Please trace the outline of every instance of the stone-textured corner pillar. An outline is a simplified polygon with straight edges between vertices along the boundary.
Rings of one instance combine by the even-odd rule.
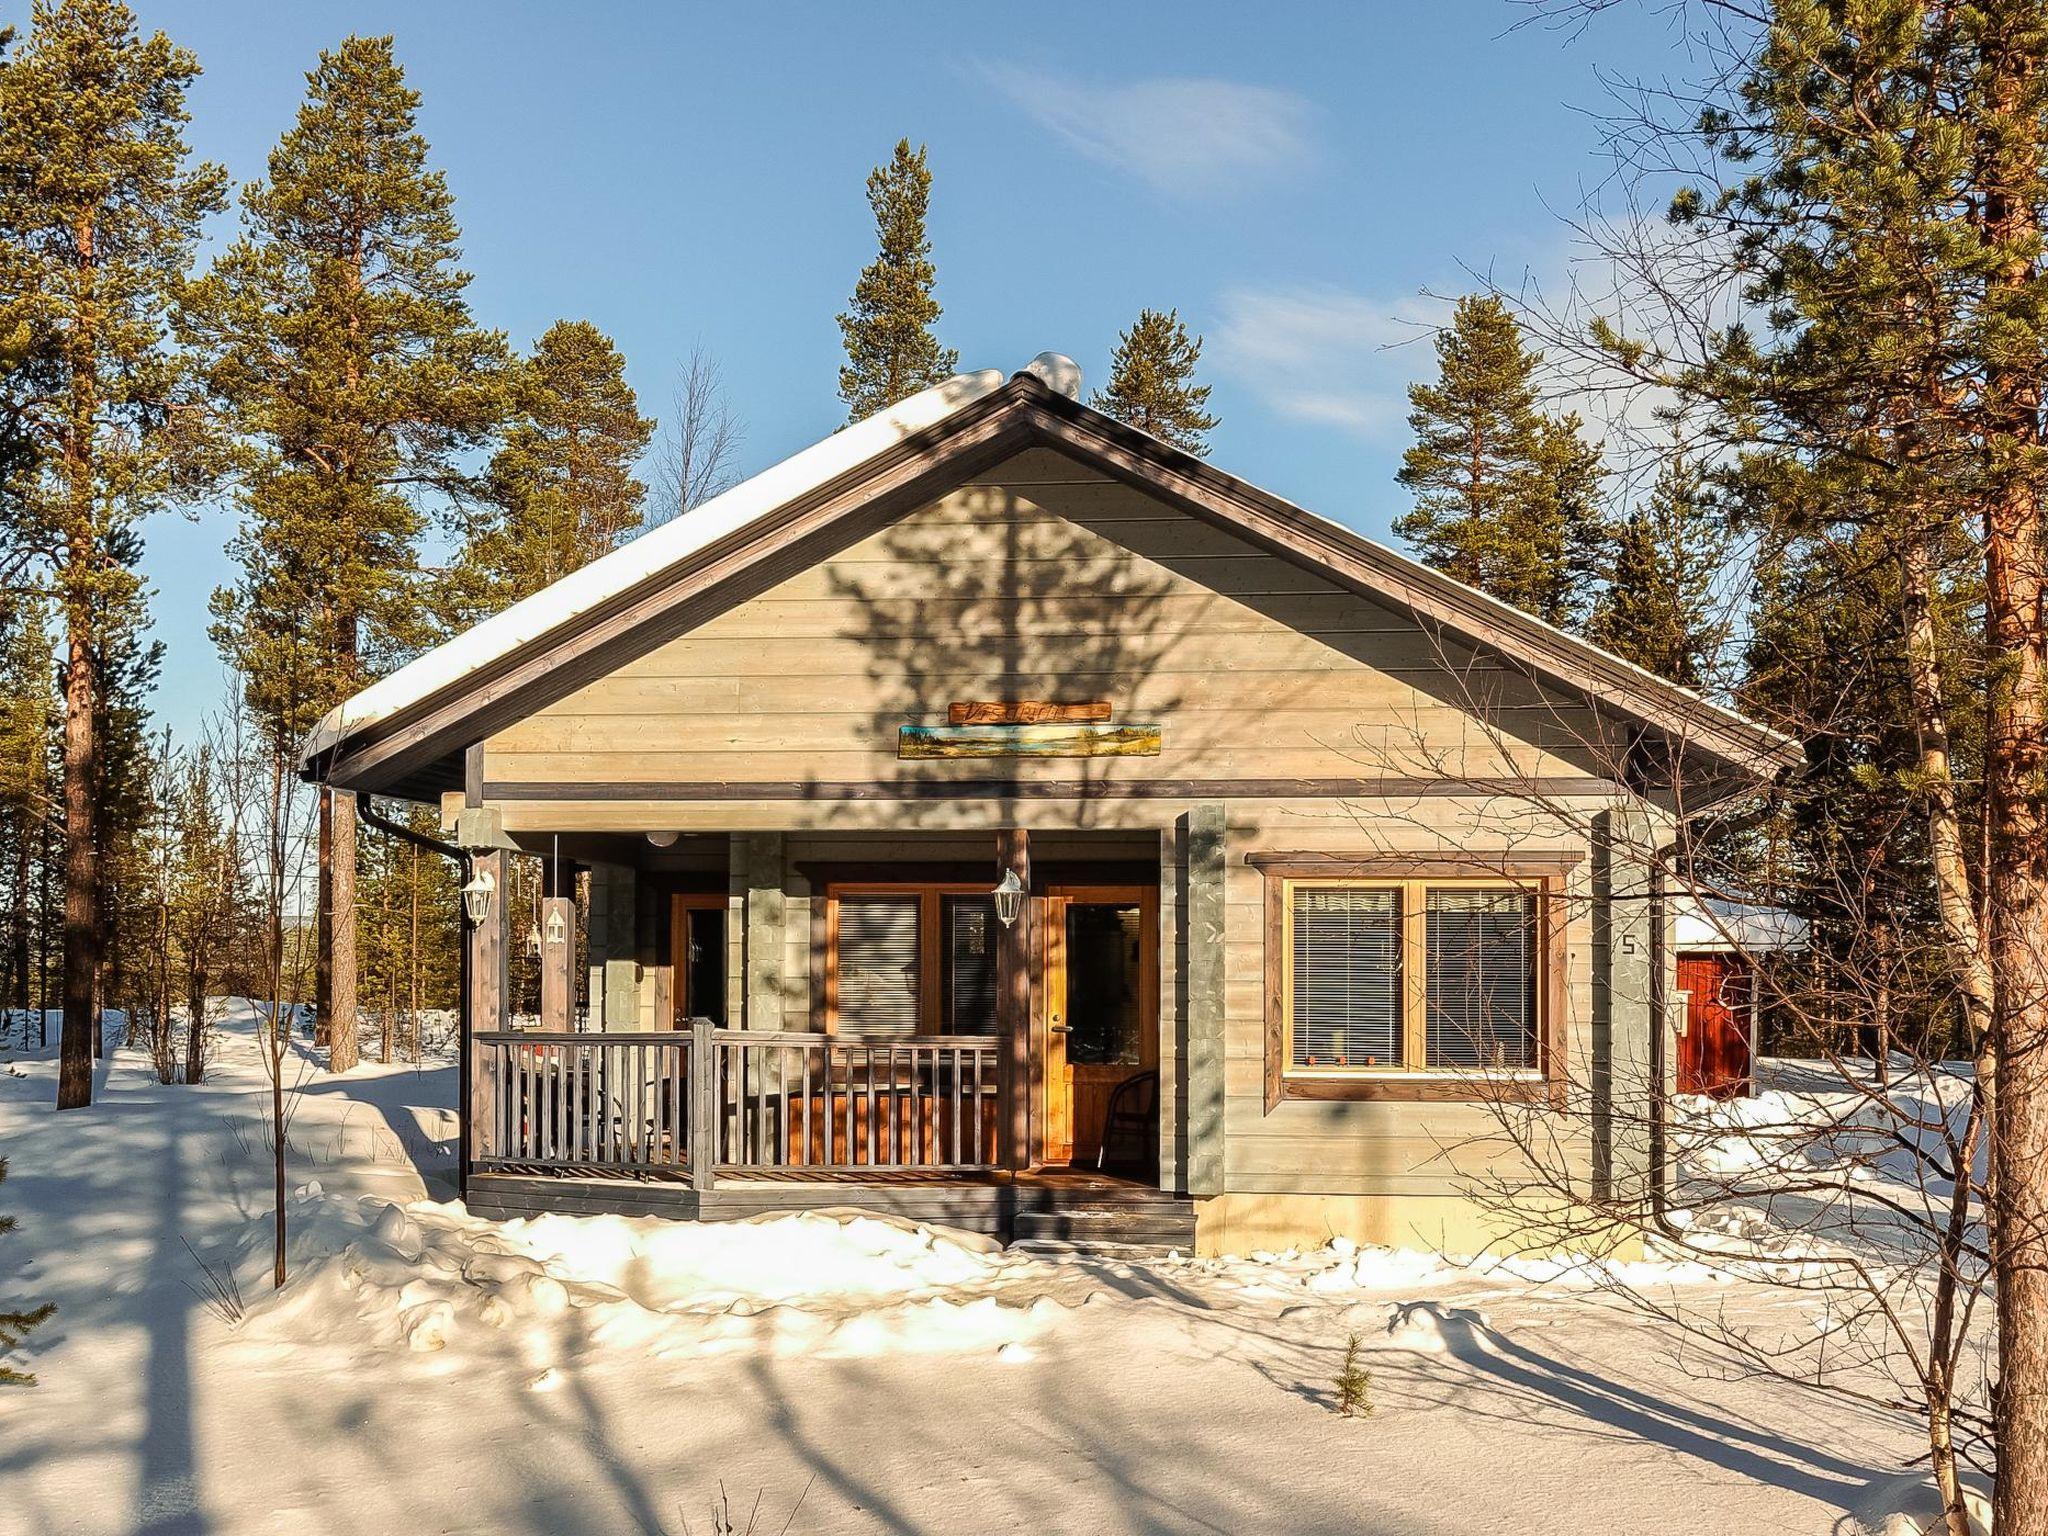
[[[1654,999],[1666,990],[1655,984],[1655,966],[1669,963],[1667,936],[1657,932],[1662,906],[1654,877],[1656,825],[1644,806],[1632,804],[1603,811],[1595,817],[1593,843],[1593,1010],[1590,1073],[1591,1169],[1593,1198],[1633,1203],[1648,1202],[1653,1161],[1661,1161],[1662,1149],[1653,1146],[1657,1070],[1665,1070],[1667,1094],[1669,1053],[1655,1038],[1666,1022],[1655,1017]]]
[[[587,937],[590,1017],[606,1032],[625,1032],[640,1029],[635,922],[637,873],[629,867],[599,864],[589,868],[589,929]]]
[[[1225,1061],[1226,813],[1222,805],[1196,806],[1186,817],[1184,896],[1186,945],[1187,1089],[1186,1117],[1187,1125],[1186,1188],[1191,1195],[1218,1195],[1224,1191],[1225,1145]]]
[[[741,904],[742,941],[741,960],[743,970],[741,1026],[750,1030],[779,1031],[784,1027],[784,1005],[787,994],[787,904],[784,888],[784,839],[781,833],[743,833],[732,836],[730,850],[733,884]]]

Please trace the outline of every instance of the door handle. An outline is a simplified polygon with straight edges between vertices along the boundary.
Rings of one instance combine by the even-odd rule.
[[[1049,1027],[1049,1032],[1054,1034],[1063,1035],[1068,1035],[1070,1032],[1070,1027],[1060,1023],[1052,1023]]]

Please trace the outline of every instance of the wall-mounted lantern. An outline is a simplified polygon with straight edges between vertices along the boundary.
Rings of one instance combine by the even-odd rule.
[[[479,870],[462,891],[466,914],[473,924],[483,924],[490,915],[496,882],[489,870]]]
[[[1014,869],[1006,869],[1001,880],[994,888],[991,893],[999,921],[1006,927],[1013,926],[1021,914],[1026,888],[1019,879]]]
[[[559,947],[567,942],[567,928],[562,905],[552,905],[547,913],[545,943],[551,947]]]

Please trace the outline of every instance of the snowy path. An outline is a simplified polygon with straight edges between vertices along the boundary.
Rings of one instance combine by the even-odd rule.
[[[55,1115],[49,1062],[18,1062],[0,1076],[0,1206],[22,1217],[22,1232],[0,1244],[0,1294],[49,1297],[63,1309],[33,1342],[40,1388],[0,1395],[0,1532],[17,1533],[643,1533],[701,1531],[721,1483],[741,1512],[762,1494],[762,1532],[773,1532],[809,1483],[793,1532],[1839,1532],[1872,1483],[1913,1453],[1909,1435],[1776,1384],[1703,1381],[1675,1365],[1666,1339],[1582,1292],[1472,1277],[1381,1254],[1338,1268],[1327,1254],[1276,1265],[1055,1266],[865,1224],[772,1230],[751,1253],[661,1224],[494,1228],[441,1205],[388,1214],[357,1199],[445,1200],[452,1071],[368,1067],[344,1082],[311,1076],[293,1132],[294,1186],[318,1179],[323,1193],[302,1200],[298,1288],[271,1302],[244,1272],[253,1314],[232,1332],[185,1288],[198,1274],[183,1241],[212,1258],[258,1237],[268,1207],[259,1074],[247,1035],[229,1032],[215,1081],[198,1090],[156,1085],[140,1053],[121,1053],[93,1110]],[[1352,1329],[1365,1337],[1375,1413],[1354,1421],[1331,1412],[1329,1383]],[[819,1273],[793,1286],[748,1268],[779,1245]],[[943,1353],[903,1348],[920,1314],[955,1330]],[[1787,1326],[1808,1325],[1783,1301],[1725,1289],[1729,1306],[1787,1307]],[[872,1278],[902,1265],[903,1293]]]

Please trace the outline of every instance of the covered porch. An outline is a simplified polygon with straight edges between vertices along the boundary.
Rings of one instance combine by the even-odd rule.
[[[452,816],[470,859],[464,1175],[467,1201],[483,1215],[595,1210],[717,1220],[779,1210],[849,1206],[1013,1237],[1187,1246],[1195,1225],[1184,1172],[1185,1013],[1174,915],[1184,902],[1183,827],[1114,832],[876,833],[506,831],[496,813],[471,806]]]

